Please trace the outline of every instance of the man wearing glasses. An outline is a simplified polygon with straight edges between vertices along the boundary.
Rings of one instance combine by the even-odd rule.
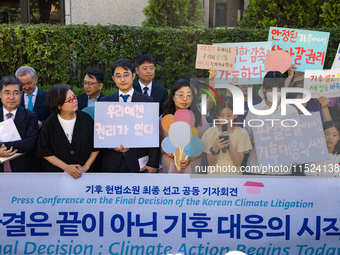
[[[95,102],[99,100],[100,98],[104,96],[101,92],[102,87],[103,89],[104,76],[103,72],[99,69],[93,68],[91,69],[89,68],[85,70],[84,84],[83,82],[84,89],[86,93],[78,95],[78,109],[81,110],[86,107],[93,107],[95,106]]]
[[[24,107],[29,110],[33,111],[37,114],[39,127],[40,129],[47,118],[51,113],[46,107],[45,104],[47,92],[40,89],[36,86],[38,79],[35,69],[30,66],[23,66],[18,68],[15,74],[16,77],[21,81],[22,85],[23,94],[22,96],[20,105]]]
[[[142,172],[155,173],[159,165],[159,148],[126,148],[121,145],[120,148],[107,149],[103,151],[102,172],[130,172],[135,173]],[[133,83],[135,76],[135,69],[132,63],[127,59],[119,59],[118,61],[114,62],[111,69],[112,77],[116,84],[119,90],[118,92],[101,98],[100,101],[115,102],[154,102],[154,99],[133,89]],[[146,166],[140,169],[138,160],[146,156],[150,157]]]
[[[3,105],[0,109],[0,122],[4,121],[8,119],[12,119],[22,140],[6,142],[8,141],[0,141],[0,157],[10,157],[17,153],[24,153],[24,154],[0,165],[0,172],[36,172],[40,170],[40,166],[37,162],[35,148],[38,135],[38,119],[36,113],[26,109],[20,105],[22,93],[22,83],[16,78],[11,76],[7,76],[0,80],[0,97]]]

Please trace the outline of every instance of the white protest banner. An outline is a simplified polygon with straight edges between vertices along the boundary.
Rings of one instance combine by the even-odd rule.
[[[304,88],[309,90],[312,94],[312,98],[317,98],[321,96],[324,96],[328,98],[336,97],[340,97],[340,69],[332,69],[328,70],[305,70]]]
[[[113,148],[122,146],[126,148],[136,148],[159,147],[159,114],[158,110],[159,108],[158,103],[149,102],[145,103],[139,102],[96,102],[95,107],[95,115],[94,146],[96,148]]]
[[[329,40],[330,32],[323,32],[307,30],[296,29],[277,27],[270,27],[270,29],[268,37],[268,41],[272,41],[272,50],[285,50],[292,56],[293,62],[291,62],[298,68],[295,70],[303,72],[307,69],[318,70],[323,68]]]
[[[334,59],[331,69],[340,69],[340,44],[339,44],[336,54],[334,58]]]
[[[329,157],[321,121],[320,112],[314,112],[311,116],[305,115],[300,115],[296,117],[288,119],[278,119],[271,121],[266,121],[262,127],[253,128],[254,133],[255,145],[259,164],[263,166],[289,166],[296,163],[301,164],[314,162],[328,159]]]
[[[340,207],[338,193],[340,180],[336,178],[252,178],[248,176],[244,178],[192,178],[188,175],[168,174],[92,174],[86,173],[79,179],[75,180],[67,174],[25,174],[3,173],[0,180],[1,193],[0,200],[0,254],[22,254],[115,255],[163,255],[167,254],[204,255],[223,255],[229,251],[238,250],[249,254],[278,255],[289,254],[293,255],[314,254],[337,254],[339,247],[340,226],[339,217]]]
[[[238,85],[247,84],[262,84],[266,71],[264,63],[266,58],[267,54],[271,52],[271,42],[243,42],[239,43],[225,43],[213,44],[219,46],[235,47],[236,51],[235,54],[235,64],[234,71],[218,71],[218,72],[214,80],[215,82],[215,88],[223,88],[223,84],[233,83]]]
[[[197,44],[196,67],[196,69],[205,69],[214,68],[220,70],[224,70],[233,71],[234,69],[235,48],[233,47],[215,46],[211,45],[207,45]]]

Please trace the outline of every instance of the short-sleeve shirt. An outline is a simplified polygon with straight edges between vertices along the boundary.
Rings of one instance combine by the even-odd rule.
[[[237,152],[248,152],[252,147],[252,145],[248,133],[242,128],[236,126],[233,132],[229,134],[229,139],[232,144]],[[208,129],[203,135],[202,139],[204,146],[204,152],[211,154],[210,149],[214,144],[217,139],[221,133],[216,126]],[[231,155],[227,149],[226,153],[221,152],[217,156],[217,160],[216,165],[223,167],[224,166],[234,166]],[[222,174],[239,175],[243,174],[240,171],[240,167],[236,167],[237,171],[235,172],[216,172],[216,174]]]

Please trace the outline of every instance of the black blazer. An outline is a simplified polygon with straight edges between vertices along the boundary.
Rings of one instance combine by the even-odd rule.
[[[158,147],[154,148],[131,148],[125,153],[125,157],[129,170],[134,173],[138,173],[140,169],[139,166],[138,159],[147,155],[149,156],[149,160],[147,165],[151,167],[158,168],[159,166],[159,154],[160,152]],[[116,151],[112,149],[103,149],[102,172],[118,172],[119,170],[118,168],[123,157],[123,153]],[[155,102],[152,98],[146,95],[140,93],[135,90],[132,97],[132,102]],[[115,93],[104,97],[99,101],[114,102],[119,102],[118,93]]]
[[[23,107],[19,106],[16,113],[14,121],[16,127],[21,137],[21,140],[12,142],[6,142],[4,143],[7,148],[13,147],[13,149],[18,149],[18,153],[26,153],[10,161],[11,168],[12,172],[35,172],[40,171],[36,155],[36,144],[38,136],[38,119],[35,112],[28,110]],[[0,109],[0,122],[4,120],[3,115],[3,106]],[[3,163],[0,166],[0,172],[3,172]]]
[[[45,105],[47,92],[38,88],[38,90],[33,110],[36,114],[38,118],[38,120],[44,123],[45,121],[51,113]],[[25,107],[24,98],[24,92],[21,99],[21,104],[19,104],[23,107]]]
[[[78,110],[82,110],[83,108],[87,107],[88,101],[88,96],[85,92],[84,94],[80,94],[77,96],[78,104]],[[104,96],[101,92],[98,99],[98,101]]]
[[[74,128],[71,145],[64,132],[61,126],[56,114],[52,114],[46,121],[40,133],[38,141],[38,156],[40,157],[55,156],[67,164],[77,164],[84,165],[90,156],[92,151],[97,151],[93,147],[94,121],[88,114],[81,111],[77,111],[77,117]],[[47,172],[62,172],[63,170],[49,163],[47,160],[43,159],[42,164],[42,171]]]
[[[163,111],[163,105],[164,105],[168,98],[168,93],[167,89],[158,85],[154,83],[152,83],[151,93],[151,97],[156,101],[159,102],[159,116],[162,115]],[[144,93],[141,91],[141,87],[139,83],[139,82],[137,82],[133,84],[133,88],[140,93]]]

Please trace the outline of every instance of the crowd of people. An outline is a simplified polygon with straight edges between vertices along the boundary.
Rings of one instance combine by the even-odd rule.
[[[135,59],[134,66],[128,59],[120,59],[113,63],[111,70],[112,79],[118,87],[118,92],[105,96],[101,92],[104,86],[104,75],[101,70],[93,68],[86,70],[83,84],[85,93],[76,96],[68,84],[56,84],[47,92],[37,88],[38,78],[35,70],[29,66],[22,66],[16,71],[15,76],[7,76],[0,80],[0,96],[2,104],[0,116],[0,121],[12,118],[22,140],[8,142],[1,141],[0,158],[13,157],[13,159],[4,162],[0,166],[1,172],[66,172],[77,180],[84,172],[129,173],[195,173],[196,166],[235,166],[237,171],[218,173],[223,174],[242,175],[241,166],[257,166],[258,162],[253,135],[253,130],[250,126],[243,128],[232,124],[232,122],[262,118],[245,108],[245,115],[235,115],[233,108],[233,95],[228,92],[221,100],[222,104],[217,104],[209,118],[228,120],[226,125],[208,125],[209,116],[200,114],[201,105],[198,101],[199,93],[191,83],[188,77],[177,80],[172,86],[168,96],[168,90],[154,83],[155,71],[155,61],[151,56],[144,54]],[[160,144],[168,135],[161,125],[162,118],[169,114],[175,114],[177,110],[187,109],[192,111],[195,117],[194,127],[197,131],[197,137],[201,139],[204,145],[201,155],[194,157],[187,157],[179,161],[180,167],[176,166],[174,153],[165,153],[160,147],[146,148],[127,148],[123,146],[108,149],[94,148],[94,109],[96,101],[109,102],[159,102]],[[340,156],[340,111],[337,106],[329,107],[329,98],[321,97],[317,101],[311,100],[303,106],[309,111],[319,111],[322,119],[327,147],[330,159],[314,164],[325,165],[338,165],[339,171],[316,172],[315,174],[305,173],[302,169],[297,175],[309,175],[336,177],[340,176],[339,170]],[[263,97],[261,102],[253,100],[254,108],[258,110],[271,109],[273,102],[273,89],[278,92],[274,101],[278,102],[276,110],[265,118],[281,118],[280,92],[284,86],[303,87],[303,80],[291,81],[295,73],[293,66],[288,71],[288,78],[285,80],[279,71],[269,71],[264,78],[260,93]],[[300,109],[287,104],[287,116],[296,116],[302,113]],[[209,85],[213,87],[216,70],[210,68]],[[302,93],[290,93],[287,98],[303,98]],[[139,159],[148,156],[148,161],[144,167],[140,167]],[[253,85],[237,85],[243,90],[247,102],[247,88]],[[213,106],[212,98],[208,99],[208,113]],[[292,170],[284,175],[296,175],[297,172]],[[137,74],[139,80],[134,83]]]

